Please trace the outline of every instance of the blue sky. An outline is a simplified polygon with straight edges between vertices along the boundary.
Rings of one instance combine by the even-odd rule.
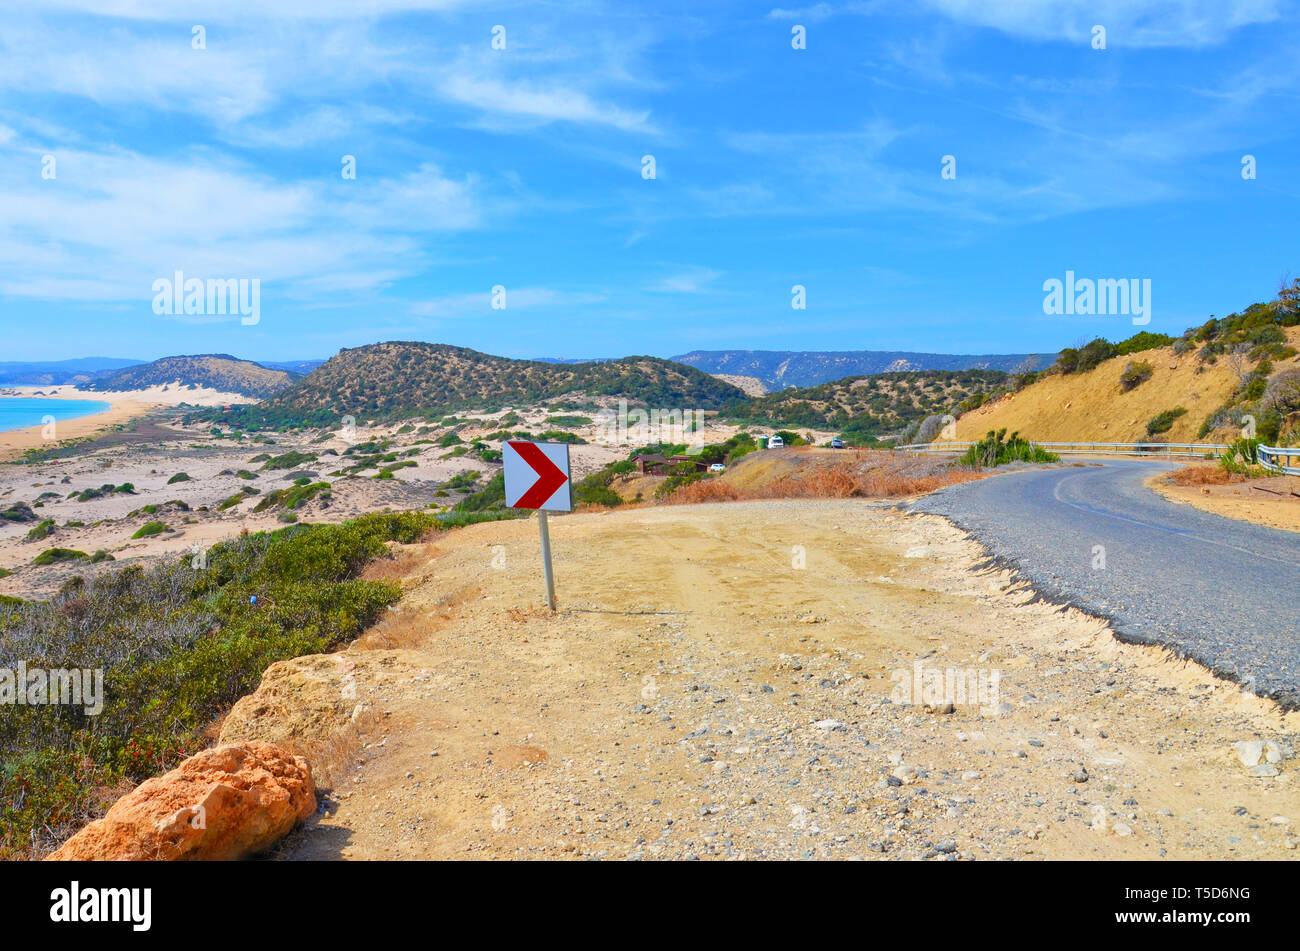
[[[1099,334],[1118,339],[1135,331],[1127,317],[1045,316],[1043,282],[1073,269],[1080,277],[1150,279],[1153,330],[1171,332],[1272,296],[1282,275],[1300,271],[1294,233],[1300,190],[1300,19],[1291,0],[865,0],[782,8],[760,3],[458,3],[453,0],[43,0],[37,12],[7,10],[0,22],[0,360],[227,352],[260,360],[311,358],[382,339],[422,339],[513,356],[673,355],[694,349],[876,349],[963,352],[1052,351]],[[152,282],[180,270],[188,277],[260,280],[260,322],[154,314]],[[807,287],[807,310],[790,308],[794,284]],[[1257,178],[1242,179],[1242,156],[1255,156]],[[343,155],[356,156],[356,179],[342,177]],[[505,310],[490,307],[494,285],[506,288]],[[956,157],[956,178],[940,177],[945,154]],[[655,156],[656,178],[642,178],[642,156]],[[1106,49],[1093,49],[1093,26],[1106,28]],[[792,29],[802,26],[807,49],[792,49]],[[505,27],[505,50],[492,48],[495,26]],[[206,49],[194,49],[193,26],[202,25]]]

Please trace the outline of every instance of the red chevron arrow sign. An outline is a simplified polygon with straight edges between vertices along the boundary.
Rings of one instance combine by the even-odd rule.
[[[548,511],[570,512],[573,507],[568,443],[535,443],[523,441],[503,442],[503,455],[506,503],[510,507]]]

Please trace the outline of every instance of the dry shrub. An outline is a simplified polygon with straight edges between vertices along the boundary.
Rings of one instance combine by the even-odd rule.
[[[413,647],[422,644],[430,635],[444,628],[455,618],[458,607],[465,602],[481,595],[481,588],[469,587],[450,594],[433,604],[416,604],[403,601],[353,642],[352,647],[361,650],[374,650]]]
[[[389,612],[384,618],[370,628],[355,641],[354,646],[358,649],[371,650],[405,648],[419,644],[432,629],[434,615],[404,608]]]
[[[364,744],[364,738],[375,733],[380,725],[380,717],[368,706],[364,706],[337,729],[331,730],[328,734],[308,740],[287,739],[277,744],[292,754],[304,757],[311,766],[313,781],[318,791],[336,789],[350,776]]]
[[[1221,485],[1240,482],[1244,481],[1245,477],[1238,473],[1230,472],[1221,466],[1216,465],[1187,466],[1171,473],[1169,477],[1174,484],[1182,486]]]
[[[668,500],[671,504],[694,504],[698,503],[732,501],[741,498],[741,494],[731,485],[716,479],[710,479],[687,484],[672,493]]]
[[[377,558],[368,563],[361,576],[363,580],[374,581],[388,581],[399,582],[413,575],[438,549],[425,545],[413,545],[409,546],[390,544],[389,548],[392,558]]]
[[[898,497],[926,493],[948,485],[983,478],[983,473],[954,468],[930,458],[888,453],[862,453],[858,458],[818,466],[798,475],[786,476],[766,484],[739,488],[722,480],[712,479],[689,484],[675,491],[668,500],[671,504],[692,504],[727,501],[792,498]]]

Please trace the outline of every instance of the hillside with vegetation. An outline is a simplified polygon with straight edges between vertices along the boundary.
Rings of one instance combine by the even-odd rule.
[[[723,414],[726,418],[745,423],[838,431],[851,444],[867,444],[890,437],[905,440],[929,417],[956,414],[983,400],[987,394],[1007,385],[1008,374],[995,370],[942,371],[932,370],[849,377],[807,388],[790,388],[748,401]]]
[[[1005,391],[991,393],[984,403],[959,418],[956,438],[960,441],[978,439],[991,430],[1008,429],[1038,441],[1178,442],[1208,441],[1229,444],[1252,426],[1258,439],[1269,444],[1292,445],[1300,441],[1300,283],[1284,287],[1277,298],[1189,329],[1178,338],[1144,332],[1117,343],[1100,338],[1080,347],[1063,349],[1054,364],[1044,372],[1013,377]]]
[[[750,378],[759,381],[769,392],[789,387],[810,387],[852,376],[931,370],[960,371],[978,369],[1010,372],[1047,368],[1055,358],[1049,354],[989,354],[977,355],[890,351],[793,351],[726,350],[722,351],[696,351],[672,358],[677,362],[696,367],[713,375]]]
[[[746,399],[743,391],[698,370],[659,358],[639,356],[596,362],[561,364],[493,356],[462,347],[420,342],[387,342],[344,350],[286,390],[263,403],[226,412],[204,413],[201,418],[216,419],[243,428],[291,427],[333,425],[348,415],[360,422],[439,416],[456,411],[497,409],[561,399],[583,406],[600,397],[618,397],[652,406],[691,409],[718,409]]]
[[[149,363],[122,368],[98,375],[83,386],[87,389],[101,391],[126,391],[177,384],[260,398],[270,397],[290,386],[298,376],[282,369],[273,369],[225,354],[200,355],[167,357]]]

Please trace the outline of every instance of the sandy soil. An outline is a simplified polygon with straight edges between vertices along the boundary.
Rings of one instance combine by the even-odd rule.
[[[757,377],[728,374],[710,374],[716,378],[737,387],[751,397],[760,397],[765,395],[770,391],[767,385]]]
[[[148,419],[72,447],[67,456],[29,464],[0,465],[0,511],[19,501],[29,504],[38,520],[53,519],[58,528],[46,538],[27,539],[36,522],[0,521],[0,568],[15,573],[0,579],[0,594],[24,597],[49,597],[72,574],[93,574],[162,555],[188,553],[239,533],[281,527],[278,511],[256,514],[252,511],[266,494],[305,474],[331,484],[331,499],[314,501],[296,513],[302,521],[335,522],[380,509],[415,509],[450,506],[466,493],[445,488],[449,479],[467,472],[479,472],[481,486],[501,467],[455,451],[504,428],[536,434],[557,429],[572,431],[590,442],[571,446],[571,465],[575,481],[628,453],[659,434],[631,432],[622,445],[602,444],[595,425],[564,426],[548,421],[564,411],[544,406],[516,409],[522,421],[503,424],[509,410],[488,414],[462,414],[456,426],[427,425],[422,421],[359,428],[354,432],[318,430],[241,439],[215,438],[209,426],[184,426],[179,401],[211,400],[219,404],[229,395],[160,387],[128,395],[79,393],[70,387],[26,387],[24,394],[115,399],[113,411],[59,425],[59,440],[88,435],[147,410]],[[389,450],[413,465],[395,471],[394,479],[376,481],[374,468],[348,476],[335,475],[349,465],[348,448],[372,440],[389,440]],[[42,567],[31,565],[34,558],[53,546],[92,554],[103,549],[116,559],[92,565],[79,561]],[[291,450],[318,456],[294,471],[262,471],[259,454],[279,455]],[[131,483],[136,490],[81,502],[70,495],[109,484]],[[737,429],[708,420],[698,437],[707,443],[723,442]],[[140,540],[131,537],[144,523],[156,520],[167,523],[169,531]],[[218,506],[247,486],[258,492],[224,511]],[[462,443],[439,447],[438,440],[454,429]],[[140,401],[146,397],[175,399],[171,407]],[[190,475],[190,481],[168,484],[180,471]],[[30,434],[13,434],[15,450]],[[162,508],[153,514],[141,511],[151,504]],[[35,444],[49,448],[37,430]]]
[[[481,524],[402,549],[384,573],[405,579],[404,607],[346,651],[277,664],[225,720],[222,741],[264,738],[309,752],[327,790],[319,814],[278,850],[283,858],[1204,858],[1295,859],[1300,808],[1296,761],[1286,758],[1273,778],[1250,776],[1231,746],[1238,740],[1272,740],[1296,749],[1300,719],[1157,650],[1118,643],[1101,621],[1033,601],[1002,573],[977,570],[980,548],[940,518],[904,515],[882,503],[836,500],[645,508],[554,517],[551,528],[561,611],[541,611],[537,529],[533,521]],[[929,709],[896,692],[917,666],[1001,675],[997,694]]]
[[[1147,480],[1145,484],[1171,501],[1192,506],[1221,516],[1248,521],[1274,528],[1300,532],[1300,477],[1290,476],[1255,479],[1221,485],[1181,486],[1170,483],[1166,474]]]

